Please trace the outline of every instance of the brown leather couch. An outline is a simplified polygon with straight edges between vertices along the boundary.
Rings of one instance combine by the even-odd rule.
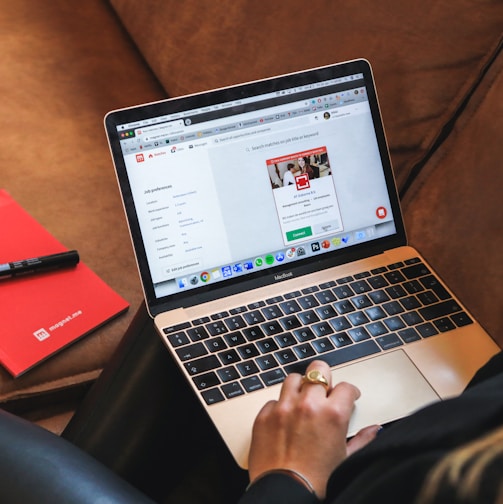
[[[102,123],[104,114],[112,109],[360,57],[368,59],[373,67],[410,240],[444,277],[462,300],[502,347],[502,215],[500,195],[503,179],[501,148],[503,124],[503,57],[502,53],[503,5],[500,0],[427,0],[419,2],[357,0],[349,2],[323,0],[260,2],[252,0],[186,0],[180,3],[175,0],[88,0],[79,3],[62,0],[0,0],[2,147],[0,151],[0,185],[67,247],[78,249],[84,262],[131,303],[130,311],[16,380],[0,368],[0,401],[3,408],[60,433],[79,402],[108,362],[142,303],[142,294]]]

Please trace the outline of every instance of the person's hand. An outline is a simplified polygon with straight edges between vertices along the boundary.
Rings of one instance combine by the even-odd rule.
[[[314,361],[307,367],[306,374],[312,370],[319,370],[328,382],[327,387],[320,383],[306,383],[300,374],[292,373],[284,381],[278,401],[269,401],[260,411],[254,424],[249,460],[249,475],[252,482],[263,473],[276,469],[286,469],[298,472],[309,480],[319,498],[324,498],[329,477],[335,468],[351,453],[362,447],[374,438],[380,426],[371,426],[361,430],[348,444],[346,440],[349,421],[356,401],[360,395],[360,391],[353,385],[343,382],[339,383],[332,388],[330,368],[324,361]]]

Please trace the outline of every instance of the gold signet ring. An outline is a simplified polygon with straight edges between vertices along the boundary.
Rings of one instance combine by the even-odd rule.
[[[313,369],[308,372],[307,374],[302,377],[303,384],[317,384],[322,385],[328,392],[329,385],[327,380],[319,370]]]

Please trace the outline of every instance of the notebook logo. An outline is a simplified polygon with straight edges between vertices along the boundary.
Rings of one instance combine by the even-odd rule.
[[[33,334],[38,341],[43,341],[48,338],[49,338],[50,334],[43,328],[41,328],[33,333]]]
[[[293,277],[293,272],[290,271],[290,272],[275,275],[274,278],[277,281],[283,280],[287,278]]]

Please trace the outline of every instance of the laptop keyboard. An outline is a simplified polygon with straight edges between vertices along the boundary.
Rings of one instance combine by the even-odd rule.
[[[419,258],[408,260],[296,291],[174,326],[165,328],[164,333],[208,405],[258,390],[282,382],[290,372],[302,373],[312,360],[322,359],[332,367],[420,340],[473,323],[471,319]]]

